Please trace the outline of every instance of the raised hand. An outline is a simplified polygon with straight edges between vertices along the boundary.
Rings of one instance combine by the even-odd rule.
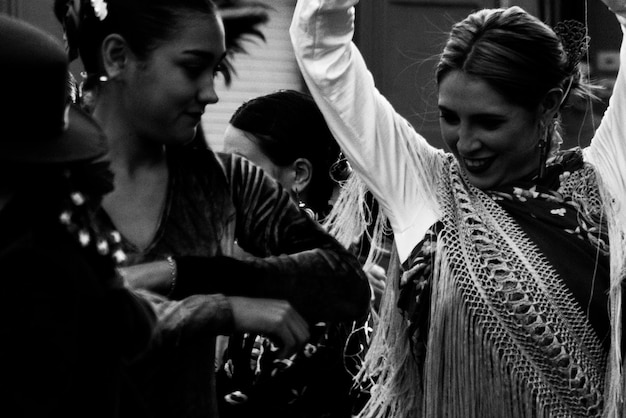
[[[610,10],[616,14],[621,14],[619,15],[625,16],[626,14],[626,0],[602,0],[603,2]]]
[[[378,309],[383,292],[384,293],[386,278],[386,273],[384,268],[376,264],[374,264],[368,268],[364,268],[364,271],[368,279],[371,288],[372,294],[372,301],[374,305],[375,309]]]

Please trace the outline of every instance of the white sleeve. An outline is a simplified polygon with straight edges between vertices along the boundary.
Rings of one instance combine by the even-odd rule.
[[[609,103],[608,107],[598,128],[595,133],[590,145],[585,151],[585,159],[592,163],[599,173],[604,186],[615,200],[618,216],[626,226],[626,74],[625,70],[626,62],[626,47],[622,38],[620,54],[620,67]],[[618,18],[621,24],[622,32],[626,31],[626,8],[623,8]]]
[[[429,145],[377,90],[372,77],[360,53],[352,41],[354,29],[354,6],[359,0],[298,0],[290,30],[291,37],[296,57],[306,83],[326,119],[327,123],[353,168],[361,177],[381,205],[392,226],[400,258],[403,262],[427,230],[438,218],[435,196],[435,188],[443,157],[443,152]]]

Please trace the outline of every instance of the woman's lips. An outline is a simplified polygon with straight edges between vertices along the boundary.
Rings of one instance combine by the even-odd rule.
[[[463,158],[463,162],[467,171],[473,174],[479,174],[487,170],[491,165],[495,159],[495,157],[491,157],[487,158]]]
[[[198,112],[186,112],[185,115],[190,118],[191,118],[194,123],[199,123],[201,120],[203,114]]]

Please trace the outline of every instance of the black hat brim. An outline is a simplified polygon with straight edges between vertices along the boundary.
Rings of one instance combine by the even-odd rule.
[[[0,161],[8,161],[18,163],[24,163],[47,164],[77,162],[97,159],[104,156],[108,151],[106,138],[100,126],[87,114],[72,104],[69,111],[69,127],[61,134],[37,138],[23,138],[29,135],[42,135],[30,133],[28,127],[24,127],[24,131],[9,133],[15,139],[6,141],[0,141]]]

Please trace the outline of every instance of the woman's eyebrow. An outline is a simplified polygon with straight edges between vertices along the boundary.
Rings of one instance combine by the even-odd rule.
[[[218,57],[212,52],[204,50],[198,49],[189,49],[187,50],[183,50],[182,53],[187,55],[191,55],[199,57],[203,59],[209,60],[213,60],[217,58],[218,62],[219,62],[223,61],[227,54],[226,50],[225,52],[224,52]]]

